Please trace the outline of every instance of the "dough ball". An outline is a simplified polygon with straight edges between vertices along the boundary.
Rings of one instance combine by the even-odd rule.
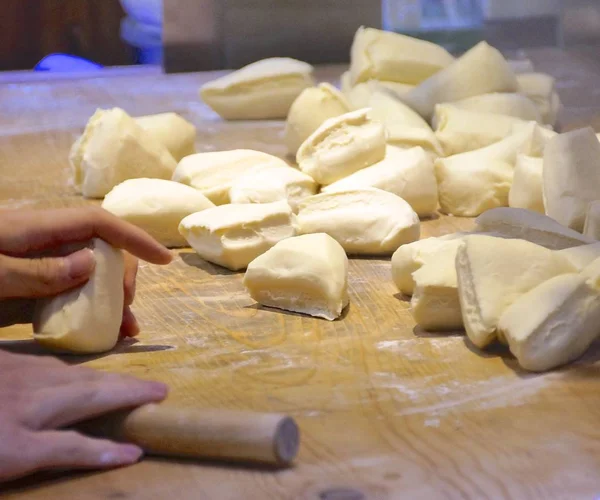
[[[516,93],[490,93],[471,97],[458,101],[453,102],[452,105],[459,108],[471,111],[504,115],[527,121],[535,121],[539,123],[543,123],[540,113],[534,102],[529,98],[523,95]]]
[[[176,113],[160,113],[162,114],[149,115],[136,118],[136,122],[156,141],[164,145],[177,162],[186,156],[195,153],[195,148],[196,130],[195,126]]]
[[[343,76],[342,83],[342,92],[350,104],[353,109],[357,110],[362,108],[369,107],[369,101],[374,92],[389,91],[397,96],[401,96],[413,89],[415,85],[408,84],[389,81],[371,80],[359,83],[353,86],[350,83],[350,73],[346,72]]]
[[[526,209],[545,214],[543,195],[543,159],[520,154],[517,159],[512,185],[509,192],[509,207]]]
[[[549,75],[542,73],[535,73],[531,72],[517,75],[518,87],[518,92],[532,100],[537,107],[543,123],[553,126],[556,126],[558,115],[562,106],[559,96],[555,89],[555,79]]]

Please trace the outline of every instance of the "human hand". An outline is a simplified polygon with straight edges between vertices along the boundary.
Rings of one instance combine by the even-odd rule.
[[[136,320],[130,308],[135,295],[135,282],[137,270],[137,256],[154,264],[165,264],[171,261],[170,252],[143,231],[103,210],[95,207],[74,209],[11,211],[0,212],[0,295],[1,325],[31,321],[34,303],[31,299],[56,295],[62,292],[84,284],[92,274],[95,264],[92,252],[88,248],[66,253],[65,248],[88,241],[94,237],[99,237],[116,247],[124,250],[125,260],[125,272],[124,279],[125,299],[121,336],[135,336],[139,330]]]
[[[42,469],[109,468],[135,463],[142,456],[142,450],[134,445],[117,443],[102,439],[89,438],[71,430],[59,430],[69,425],[113,411],[163,400],[167,393],[167,387],[163,383],[143,381],[129,376],[103,372],[80,366],[69,366],[55,358],[12,354],[0,350],[0,457],[0,482],[20,477]]]

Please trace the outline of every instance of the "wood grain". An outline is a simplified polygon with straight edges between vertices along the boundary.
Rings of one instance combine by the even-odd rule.
[[[389,259],[351,259],[349,272],[351,305],[341,321],[330,322],[258,307],[244,291],[241,273],[233,273],[199,259],[191,250],[181,250],[168,268],[141,264],[135,310],[143,330],[137,343],[122,343],[110,354],[93,357],[68,357],[67,361],[163,381],[171,386],[170,402],[189,408],[222,408],[289,413],[297,419],[303,437],[298,463],[292,470],[274,471],[148,457],[133,467],[103,473],[41,475],[3,487],[4,498],[50,499],[59,498],[195,499],[200,498],[314,499],[515,498],[593,498],[600,494],[600,346],[596,345],[583,360],[559,372],[533,376],[519,371],[513,358],[502,349],[483,353],[470,346],[461,334],[428,335],[415,327],[406,301],[399,297],[391,280]],[[109,78],[0,87],[0,132],[0,208],[79,206],[86,203],[69,188],[67,154],[71,143],[96,107],[122,106],[134,115],[171,110],[179,112],[199,126],[198,149],[202,151],[242,147],[253,148],[283,156],[282,122],[224,123],[197,99],[197,86],[215,74]],[[30,342],[30,326],[17,326],[0,330],[0,347],[18,352],[43,352]],[[441,217],[423,223],[423,237],[471,228],[472,220]],[[318,72],[321,79],[334,80],[344,69],[338,66]],[[581,94],[581,107],[590,98]]]

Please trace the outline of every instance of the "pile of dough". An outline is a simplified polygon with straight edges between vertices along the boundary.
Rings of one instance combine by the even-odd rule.
[[[595,200],[590,203],[587,210],[583,232],[585,236],[592,238],[596,240],[600,240],[600,200]]]
[[[589,127],[558,135],[548,142],[544,154],[543,177],[543,186],[546,214],[562,224],[579,232],[583,231],[587,211],[589,203],[599,198],[600,194],[600,144],[593,130]]]
[[[170,179],[176,166],[176,161],[163,144],[157,141],[120,108],[114,108],[109,110],[97,110],[88,122],[83,134],[72,146],[69,158],[73,175],[73,183],[78,192],[89,198],[102,198],[115,186],[128,179],[145,177],[149,178]]]
[[[258,151],[240,149],[236,150],[201,153],[188,156],[180,161],[173,175],[173,180],[190,186],[201,191],[210,201],[217,205],[222,205],[230,202],[229,193],[234,182],[243,174],[256,167],[277,167],[288,168],[287,162],[274,156]]]
[[[386,141],[386,133],[382,124],[371,119],[368,109],[363,109],[326,120],[301,146],[297,154],[297,162],[301,170],[311,176],[317,182],[321,184],[330,184],[359,170],[369,166],[383,159],[385,155]]]
[[[553,250],[559,250],[582,245],[593,244],[594,240],[566,227],[549,217],[529,210],[516,208],[497,208],[485,212],[475,220],[475,230],[481,232],[491,232],[501,235],[506,238],[522,239]]]
[[[257,166],[241,174],[233,183],[229,192],[230,203],[267,203],[286,199],[295,212],[299,201],[316,193],[318,186],[310,176],[294,168],[273,163]]]
[[[567,258],[571,264],[579,271],[581,271],[595,260],[600,258],[600,242],[591,244],[568,248],[558,251],[559,254]]]
[[[549,75],[542,73],[524,73],[516,76],[518,84],[518,92],[527,97],[537,106],[540,115],[543,122],[552,126],[556,124],[561,107],[561,102],[558,94],[555,90],[555,79]]]
[[[339,317],[349,302],[347,288],[348,260],[342,247],[332,238],[325,234],[310,234],[287,239],[278,243],[272,248],[251,262],[244,277],[244,283],[252,298],[262,305],[323,318],[332,321]]]
[[[341,88],[342,92],[353,109],[360,109],[369,106],[369,101],[373,93],[385,90],[393,92],[396,96],[401,96],[414,88],[414,85],[388,81],[372,80],[362,82],[352,86],[350,72],[348,71],[341,76]]]
[[[450,65],[436,73],[428,79],[403,96],[403,100],[424,117],[428,119],[432,116],[436,104],[455,101],[478,95],[496,92],[515,92],[517,88],[517,80],[510,67],[500,52],[485,42],[481,42],[471,49]]]
[[[178,229],[190,245],[203,259],[235,271],[246,268],[249,263],[281,240],[295,236],[296,232],[293,213],[286,201],[272,203],[240,205],[224,205],[212,208],[190,215],[182,220]]]
[[[112,349],[117,343],[123,316],[124,300],[124,261],[122,252],[99,239],[93,239],[89,245],[94,254],[96,264],[94,272],[89,281],[80,287],[63,293],[57,296],[38,300],[36,304],[33,321],[34,338],[37,342],[54,351],[87,354],[101,353]]]
[[[168,247],[177,247],[186,246],[185,240],[178,231],[179,224],[184,217],[214,206],[201,192],[191,187],[176,182],[159,179],[130,179],[118,185],[109,192],[102,203],[102,208],[148,232],[155,239]]]
[[[532,289],[504,311],[498,323],[498,331],[506,340],[512,352],[522,367],[531,371],[545,371],[570,362],[581,356],[600,335],[600,261],[595,261],[581,273],[564,274],[553,278]]]
[[[496,339],[498,322],[502,313],[521,296],[538,285],[558,275],[576,271],[568,259],[553,251],[526,241],[514,239],[504,239],[481,235],[467,236],[458,248],[456,259],[456,269],[460,302],[464,326],[470,340],[477,346],[481,348],[485,347]]]
[[[433,131],[427,122],[417,113],[388,91],[377,91],[371,95],[368,105],[371,109],[371,117],[384,124],[387,131],[387,142],[398,147],[407,148],[420,146],[437,156],[442,155],[442,149]]]
[[[460,108],[450,104],[442,104],[435,107],[433,122],[436,127],[435,135],[441,145],[446,156],[454,155],[483,148],[504,139],[513,133],[513,128],[517,125],[527,123],[519,119],[509,116],[468,110]]]
[[[491,93],[471,97],[458,101],[453,102],[452,105],[462,109],[473,111],[511,116],[526,121],[535,121],[542,124],[542,120],[538,109],[531,99],[523,95],[515,93]]]
[[[451,64],[454,59],[444,48],[436,44],[399,34],[370,28],[360,27],[355,34],[350,53],[351,61],[350,71],[352,85],[374,79],[392,81],[410,84],[417,84]]]
[[[314,85],[312,77],[313,67],[307,63],[289,58],[269,58],[255,62],[227,75],[203,85],[200,91],[200,95],[204,102],[223,118],[227,120],[281,119],[286,117],[294,100],[298,97],[303,90]]]
[[[312,87],[304,90],[293,103],[288,114],[285,129],[285,142],[289,153],[295,155],[301,144],[326,120],[352,111],[350,105],[338,90],[328,83],[321,83],[316,87]]]
[[[195,153],[195,148],[196,130],[195,126],[176,113],[160,113],[162,114],[149,115],[135,118],[135,121],[156,141],[164,145],[176,161],[180,161],[183,157]]]
[[[386,149],[386,156],[382,161],[359,171],[322,189],[326,193],[343,190],[371,187],[388,191],[404,199],[419,216],[429,216],[437,210],[438,204],[438,198],[437,183],[431,158],[422,148],[418,147],[407,150],[388,145]]]
[[[304,199],[298,206],[298,230],[300,234],[317,233],[327,233],[339,242],[348,254],[367,254],[371,255],[390,254],[403,244],[418,240],[420,235],[420,224],[418,216],[406,201],[391,193],[376,188],[364,188],[324,193]]]
[[[521,154],[519,154],[517,158],[512,184],[509,193],[508,203],[509,207],[527,209],[544,214],[545,210],[543,196],[543,159]]]

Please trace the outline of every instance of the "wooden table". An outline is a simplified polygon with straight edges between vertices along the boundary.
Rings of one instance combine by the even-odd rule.
[[[302,432],[302,449],[294,469],[277,471],[147,457],[134,467],[100,473],[43,476],[14,483],[4,488],[5,498],[51,499],[58,498],[196,499],[287,498],[323,499],[468,498],[593,498],[600,493],[600,346],[596,345],[583,360],[561,371],[537,376],[521,372],[508,352],[497,350],[483,353],[470,346],[461,334],[427,334],[414,327],[407,301],[398,296],[390,276],[390,259],[352,259],[350,266],[350,309],[341,321],[331,322],[256,307],[241,285],[242,276],[204,262],[189,250],[183,250],[168,268],[141,264],[136,310],[143,332],[137,343],[122,344],[108,355],[69,359],[95,368],[118,371],[167,382],[171,387],[170,401],[183,406],[286,412],[297,418]],[[197,87],[214,74],[169,75],[9,84],[0,87],[0,208],[81,206],[86,203],[69,188],[67,155],[70,145],[96,107],[121,106],[134,115],[166,111],[178,111],[198,125],[198,151],[245,147],[283,155],[282,122],[224,123],[197,98]],[[594,64],[558,53],[542,52],[530,55],[543,70],[576,79],[568,65],[578,64],[580,92],[564,92],[568,120],[586,119],[584,107],[599,96],[583,93],[598,76]],[[20,352],[42,352],[30,342],[30,327],[21,326],[0,330],[0,347]],[[423,223],[424,237],[471,227],[471,220],[442,217]],[[332,80],[343,68],[324,68],[319,77]]]

